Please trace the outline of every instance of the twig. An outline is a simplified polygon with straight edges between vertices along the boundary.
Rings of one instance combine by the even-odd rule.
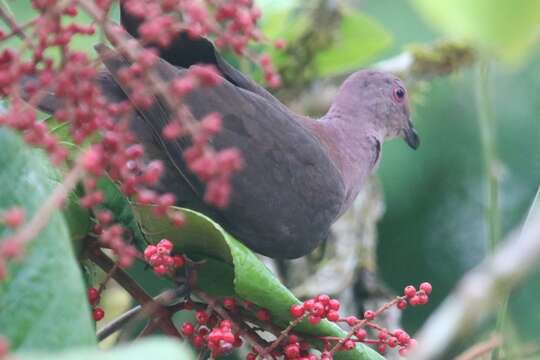
[[[358,329],[365,326],[369,321],[366,319],[361,319],[358,323],[351,327],[351,328],[347,335],[339,340],[330,351],[331,354],[333,354],[340,349],[345,342],[346,341],[351,338]],[[383,313],[390,308],[397,304],[403,297],[398,297],[393,300],[385,304],[375,311],[375,317],[376,317]]]
[[[119,268],[112,273],[112,277],[141,305],[142,304],[146,314],[151,313],[159,322],[159,326],[163,331],[169,335],[181,338],[182,337],[174,325],[170,320],[171,313],[157,302],[140,287],[125,271]],[[106,272],[110,272],[114,267],[114,262],[96,246],[87,251],[88,257],[92,261]]]
[[[430,317],[424,325],[416,337],[419,344],[416,350],[410,354],[412,359],[419,360],[436,359],[441,358],[444,352],[456,337],[471,331],[495,309],[503,298],[527,276],[537,265],[540,260],[540,211],[536,210],[530,215],[529,226],[522,232],[520,228],[515,229],[497,248],[495,252],[487,258],[479,265],[464,276],[456,288]]]
[[[480,343],[476,344],[455,358],[454,360],[474,360],[480,357],[489,353],[495,349],[500,347],[502,343],[502,339],[500,335],[495,335],[488,340]]]
[[[248,331],[248,330],[242,327],[238,322],[231,318],[227,311],[223,308],[210,296],[204,292],[200,290],[194,290],[193,292],[195,296],[199,297],[203,301],[213,308],[218,315],[223,319],[231,321],[233,326],[234,330],[241,332],[242,337],[247,341],[260,356],[264,359],[273,359],[268,355],[266,355],[265,350],[259,343],[259,339]]]

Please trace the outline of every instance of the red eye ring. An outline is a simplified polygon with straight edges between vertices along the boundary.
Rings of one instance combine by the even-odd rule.
[[[400,86],[393,88],[393,97],[396,102],[400,103],[404,101],[406,95],[406,91]]]

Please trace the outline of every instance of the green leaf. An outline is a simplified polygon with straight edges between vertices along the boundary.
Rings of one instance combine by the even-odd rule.
[[[133,213],[130,200],[124,196],[116,184],[110,178],[101,178],[98,182],[97,187],[104,193],[104,202],[102,203],[103,207],[111,211],[114,215],[116,221],[131,231],[131,236],[135,245],[142,251],[146,245],[146,241],[142,232]]]
[[[79,267],[75,259],[66,224],[61,213],[56,211],[45,229],[27,245],[24,257],[19,261],[11,261],[8,266],[9,275],[7,279],[0,282],[0,332],[9,338],[13,349],[36,350],[56,350],[76,346],[95,345],[95,333],[86,297],[86,292]],[[4,128],[0,128],[0,188],[0,210],[16,206],[24,207],[29,219],[44,202],[57,184],[56,175],[45,155],[40,151],[32,149],[25,145],[15,133]],[[9,235],[11,231],[0,225],[0,238]]]
[[[341,24],[340,32],[336,40],[331,47],[322,52],[317,54],[315,62],[317,66],[319,73],[324,76],[328,76],[340,74],[357,69],[361,66],[366,64],[379,54],[390,46],[392,42],[392,37],[380,24],[370,17],[359,12],[353,11],[349,11],[344,14]]]
[[[498,55],[505,61],[511,63],[518,63],[529,53],[533,45],[537,43],[540,27],[540,1],[532,0],[442,0],[435,1],[428,0],[412,0],[412,2],[419,11],[432,25],[450,36],[471,41],[482,48],[488,49]]]
[[[274,322],[284,327],[292,319],[289,313],[290,305],[300,302],[266,267],[248,248],[230,235],[216,223],[204,215],[188,209],[177,209],[186,215],[186,224],[180,228],[172,226],[166,218],[157,218],[153,215],[150,207],[134,206],[135,213],[147,238],[155,243],[164,237],[170,240],[175,244],[175,250],[194,256],[207,259],[201,266],[199,270],[199,287],[215,296],[234,294],[239,297],[253,302],[259,306],[268,309],[271,313]],[[334,324],[324,320],[317,327],[306,323],[300,324],[297,330],[308,334],[326,336],[343,336],[343,331]],[[383,359],[378,353],[367,347],[360,345],[355,351],[339,353],[335,358],[344,359]]]
[[[109,350],[104,351],[93,348],[74,349],[67,351],[55,353],[16,353],[16,358],[22,360],[135,360],[158,359],[179,359],[186,360],[195,359],[192,352],[183,344],[176,340],[169,338],[154,337],[145,339],[128,345],[122,345]]]

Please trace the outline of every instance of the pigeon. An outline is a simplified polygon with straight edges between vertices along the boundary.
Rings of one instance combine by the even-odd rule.
[[[345,80],[327,113],[318,120],[294,113],[264,88],[230,65],[219,53],[210,40],[203,38],[194,39],[182,32],[167,49],[160,50],[160,58],[152,67],[163,81],[169,82],[173,79],[183,76],[190,67],[199,64],[213,64],[223,78],[219,85],[211,87],[199,87],[181,99],[196,120],[218,111],[222,117],[222,129],[211,141],[216,150],[234,147],[241,152],[245,165],[231,180],[232,190],[228,205],[224,208],[217,208],[204,201],[204,184],[188,169],[182,154],[190,144],[184,139],[166,140],[161,133],[172,117],[172,110],[157,96],[152,106],[145,109],[139,108],[130,126],[138,141],[144,145],[148,158],[161,160],[165,166],[164,176],[156,187],[157,192],[173,192],[177,199],[177,205],[198,211],[212,218],[237,239],[257,253],[276,259],[294,259],[308,254],[329,237],[331,225],[349,208],[369,176],[376,168],[380,160],[381,146],[385,140],[400,137],[414,150],[419,146],[419,138],[411,122],[408,95],[404,83],[393,74],[366,69],[355,72]],[[120,69],[132,63],[114,49],[101,44],[96,47],[105,68],[96,79],[108,101],[117,102],[129,99],[129,91],[122,87],[119,77]],[[43,110],[54,112],[62,103],[51,94],[47,94],[40,105]],[[123,15],[123,27],[136,38],[136,25]]]

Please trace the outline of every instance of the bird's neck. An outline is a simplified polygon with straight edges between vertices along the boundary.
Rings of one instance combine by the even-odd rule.
[[[317,121],[312,121],[310,128],[326,148],[330,157],[341,173],[346,190],[346,197],[344,208],[348,208],[360,190],[366,179],[378,163],[380,155],[380,148],[385,136],[368,122],[365,117],[358,115],[353,119],[349,112],[345,113],[333,107],[327,114]]]

